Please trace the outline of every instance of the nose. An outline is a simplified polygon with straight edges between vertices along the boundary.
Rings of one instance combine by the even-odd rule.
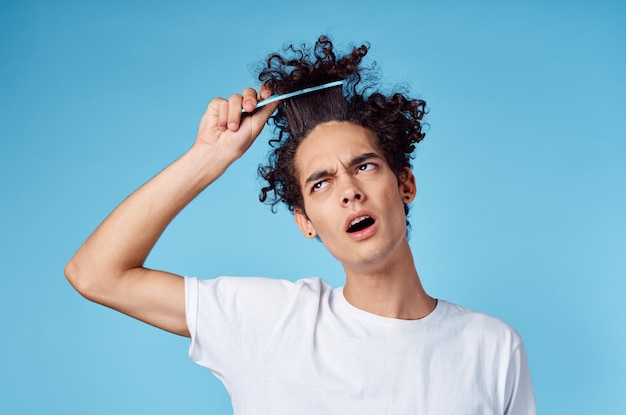
[[[341,194],[343,199],[341,199],[342,205],[347,206],[352,202],[357,201],[363,201],[364,197],[364,194],[351,177],[350,179],[346,178],[343,190]]]
[[[344,197],[343,201],[343,204],[347,205],[351,200],[352,199],[348,197]],[[354,194],[354,200],[360,200],[361,198],[361,194],[359,193]]]

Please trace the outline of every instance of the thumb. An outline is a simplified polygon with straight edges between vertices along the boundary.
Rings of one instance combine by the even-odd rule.
[[[275,102],[266,105],[258,109],[251,114],[244,113],[245,118],[242,124],[242,128],[246,128],[248,134],[255,137],[259,135],[262,130],[272,114],[278,107],[280,104],[280,102]]]

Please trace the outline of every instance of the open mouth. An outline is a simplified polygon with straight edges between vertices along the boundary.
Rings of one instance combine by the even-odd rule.
[[[353,219],[348,227],[347,232],[352,233],[360,231],[365,229],[371,226],[375,223],[374,219],[368,216],[363,216]]]

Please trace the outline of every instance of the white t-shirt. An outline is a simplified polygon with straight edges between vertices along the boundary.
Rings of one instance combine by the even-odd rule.
[[[402,320],[383,317],[357,309],[345,300],[342,288],[334,289],[317,277],[294,282],[253,277],[224,277],[211,280],[186,279],[186,301],[187,323],[191,335],[190,358],[209,369],[222,381],[230,394],[235,415],[268,414],[276,415],[363,414],[485,415],[494,414],[521,415],[535,414],[535,403],[525,351],[521,338],[510,326],[495,318],[440,300],[432,313],[420,320]]]

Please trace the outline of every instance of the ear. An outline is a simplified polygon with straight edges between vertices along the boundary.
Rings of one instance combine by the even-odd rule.
[[[406,167],[400,175],[399,180],[400,178],[399,188],[402,199],[405,204],[411,203],[415,198],[417,189],[415,179],[415,177],[410,168]]]
[[[294,220],[297,225],[303,234],[306,238],[311,239],[315,238],[317,235],[313,225],[309,219],[304,211],[300,208],[296,208],[294,211]]]

